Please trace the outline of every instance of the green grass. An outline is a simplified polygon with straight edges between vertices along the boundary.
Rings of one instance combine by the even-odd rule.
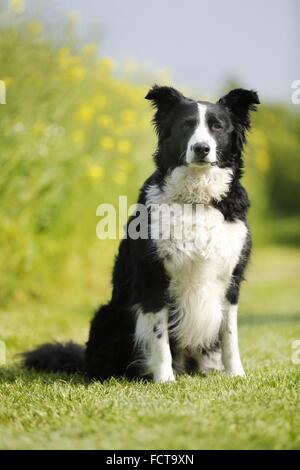
[[[62,340],[70,338],[83,342],[86,338],[91,310],[96,301],[96,289],[91,289],[90,301],[87,292],[78,291],[78,298],[69,302],[61,296],[42,306],[37,303],[18,302],[1,312],[2,322],[1,338],[7,343],[8,364],[0,370],[0,447],[4,449],[171,449],[217,449],[221,448],[280,449],[300,448],[300,412],[299,390],[300,366],[292,363],[292,341],[300,338],[300,303],[298,282],[300,271],[300,250],[274,247],[256,249],[248,275],[248,280],[243,289],[240,316],[240,339],[242,355],[247,374],[245,379],[232,379],[220,374],[213,374],[207,377],[195,376],[182,376],[173,384],[158,385],[114,380],[104,384],[86,382],[79,376],[43,375],[21,370],[17,364],[17,353],[42,341],[55,338]],[[109,263],[105,262],[99,296],[102,300],[108,295]]]

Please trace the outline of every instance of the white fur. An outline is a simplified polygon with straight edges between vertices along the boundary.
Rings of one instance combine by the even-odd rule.
[[[187,163],[191,163],[194,157],[194,153],[192,149],[193,145],[197,143],[206,143],[210,146],[210,151],[206,157],[206,162],[213,163],[217,161],[217,155],[216,153],[217,145],[215,140],[211,134],[208,127],[206,118],[207,106],[203,104],[198,103],[199,124],[195,130],[188,143],[187,148],[186,155],[186,159]]]
[[[190,165],[188,166],[181,166],[174,169],[170,175],[166,177],[163,192],[156,186],[150,186],[147,192],[149,204],[177,203],[194,204],[209,204],[213,199],[217,201],[221,200],[227,193],[232,179],[232,169],[222,169],[216,166],[212,167],[197,165]]]
[[[165,307],[162,311],[154,313],[145,313],[138,309],[137,314],[138,312],[135,334],[135,343],[137,347],[141,347],[143,352],[145,364],[145,373],[149,373],[153,375],[153,379],[156,383],[174,381],[174,375],[172,367],[172,359],[169,342],[168,325],[168,311]]]
[[[170,277],[170,284],[169,289],[176,313],[177,322],[171,325],[171,332],[177,339],[182,348],[196,351],[200,347],[208,347],[217,337],[222,323],[225,297],[233,270],[238,261],[245,239],[247,231],[245,224],[241,221],[231,222],[226,222],[221,212],[207,204],[211,199],[220,197],[228,192],[231,176],[228,170],[211,167],[199,170],[184,167],[176,169],[167,179],[165,187],[161,190],[155,186],[150,187],[147,194],[147,204],[168,204],[172,206],[177,201],[197,203],[205,202],[200,211],[174,211],[174,215],[171,219],[172,228],[170,237],[164,235],[167,225],[155,215],[151,219],[151,232],[160,233],[160,237],[156,241],[158,252],[164,260],[165,267]],[[178,231],[178,225],[188,227],[181,239],[174,236]],[[191,178],[187,184],[187,176]]]
[[[222,330],[222,359],[225,367],[225,371],[228,375],[233,376],[244,376],[245,374],[241,361],[240,357],[238,339],[237,316],[237,312],[238,308],[237,305],[231,305],[227,302],[225,307],[223,327]]]

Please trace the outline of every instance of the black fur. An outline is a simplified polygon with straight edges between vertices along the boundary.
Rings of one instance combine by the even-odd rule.
[[[140,351],[134,348],[135,314],[135,306],[139,304],[144,312],[157,312],[170,302],[168,295],[169,279],[164,267],[163,261],[158,255],[154,242],[150,239],[137,239],[125,238],[120,245],[113,272],[113,288],[111,300],[97,311],[92,321],[86,350],[72,343],[64,344],[43,345],[34,351],[24,353],[24,366],[40,371],[53,372],[84,372],[91,378],[103,380],[113,376],[139,377],[144,374],[140,360]],[[209,115],[209,125],[213,125],[216,120],[222,122],[222,132],[215,131],[215,137],[220,151],[218,165],[222,168],[232,168],[234,177],[228,193],[222,200],[213,204],[224,216],[227,221],[246,220],[249,203],[247,194],[240,182],[243,170],[242,152],[246,139],[246,132],[250,127],[250,111],[254,110],[259,101],[256,92],[238,89],[222,97],[216,104],[206,103]],[[182,158],[187,142],[193,131],[197,102],[187,98],[173,88],[153,86],[145,98],[151,100],[155,109],[154,124],[158,137],[158,146],[154,156],[157,169],[153,175],[146,181],[141,189],[138,202],[144,204],[146,190],[150,184],[154,183],[163,188],[165,178],[173,168],[186,164]],[[235,267],[227,297],[230,303],[234,304],[238,301],[240,286],[251,251],[251,236],[249,231],[238,265]]]

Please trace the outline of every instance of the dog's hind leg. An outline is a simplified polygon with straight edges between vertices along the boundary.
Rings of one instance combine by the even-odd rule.
[[[131,311],[118,304],[110,303],[99,308],[92,321],[86,351],[86,373],[91,378],[103,381],[113,377],[121,377],[126,376],[129,378],[139,376],[139,372],[134,363],[134,348],[133,339],[135,324],[135,315]]]
[[[153,376],[154,382],[167,382],[175,380],[172,365],[172,358],[169,341],[168,326],[168,312],[167,308],[163,308],[161,311],[154,313],[145,313],[139,310],[137,318],[135,334],[135,341],[136,347],[140,349],[143,356],[143,361],[145,365],[145,373]]]

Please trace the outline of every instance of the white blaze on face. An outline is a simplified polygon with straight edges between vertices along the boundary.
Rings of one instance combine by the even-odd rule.
[[[216,149],[217,147],[216,142],[214,138],[211,134],[209,130],[206,118],[207,106],[203,104],[198,103],[199,123],[197,127],[191,137],[187,145],[186,158],[187,163],[192,163],[195,157],[193,147],[197,143],[206,143],[211,148],[208,154],[205,158],[205,162],[209,163],[213,163],[217,161]]]

